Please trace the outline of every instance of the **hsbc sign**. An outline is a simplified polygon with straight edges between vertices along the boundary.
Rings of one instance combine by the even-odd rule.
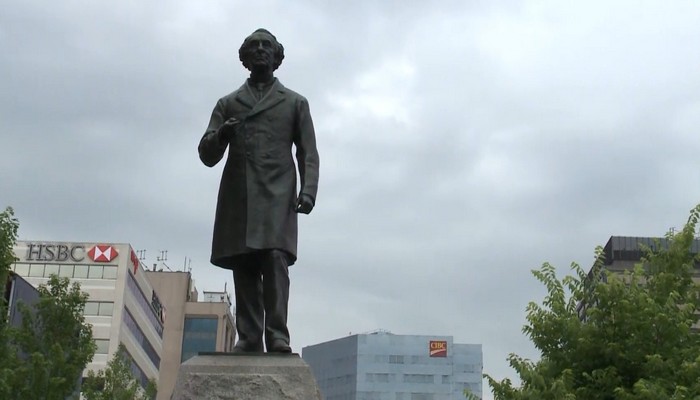
[[[118,255],[118,251],[114,246],[98,244],[86,249],[84,244],[31,243],[28,243],[25,261],[67,262],[82,262],[86,261],[86,255],[89,261],[100,263],[112,262]]]
[[[110,262],[118,256],[118,252],[116,248],[112,246],[106,245],[95,245],[88,251],[88,255],[93,261],[98,262]]]

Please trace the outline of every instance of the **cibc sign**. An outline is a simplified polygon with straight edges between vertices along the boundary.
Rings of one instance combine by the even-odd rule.
[[[447,341],[442,340],[440,341],[429,341],[429,353],[430,357],[447,357]]]

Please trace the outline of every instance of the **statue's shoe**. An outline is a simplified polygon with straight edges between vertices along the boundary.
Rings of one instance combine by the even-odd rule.
[[[246,342],[240,341],[233,347],[232,352],[235,353],[261,353],[263,352],[262,345],[254,345]]]
[[[282,340],[278,339],[276,341],[275,339],[267,349],[268,353],[291,353],[291,348],[288,343]]]

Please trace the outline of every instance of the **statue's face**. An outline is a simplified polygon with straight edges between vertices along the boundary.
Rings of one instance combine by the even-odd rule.
[[[274,67],[276,44],[275,39],[271,36],[263,32],[256,32],[247,38],[243,46],[244,55],[245,59],[245,63],[249,69],[268,69],[272,70]]]

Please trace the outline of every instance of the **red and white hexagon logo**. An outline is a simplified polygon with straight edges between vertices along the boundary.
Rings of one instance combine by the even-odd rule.
[[[94,245],[87,253],[90,258],[91,259],[96,262],[109,262],[113,260],[118,256],[118,252],[116,248],[112,246],[108,245]]]

